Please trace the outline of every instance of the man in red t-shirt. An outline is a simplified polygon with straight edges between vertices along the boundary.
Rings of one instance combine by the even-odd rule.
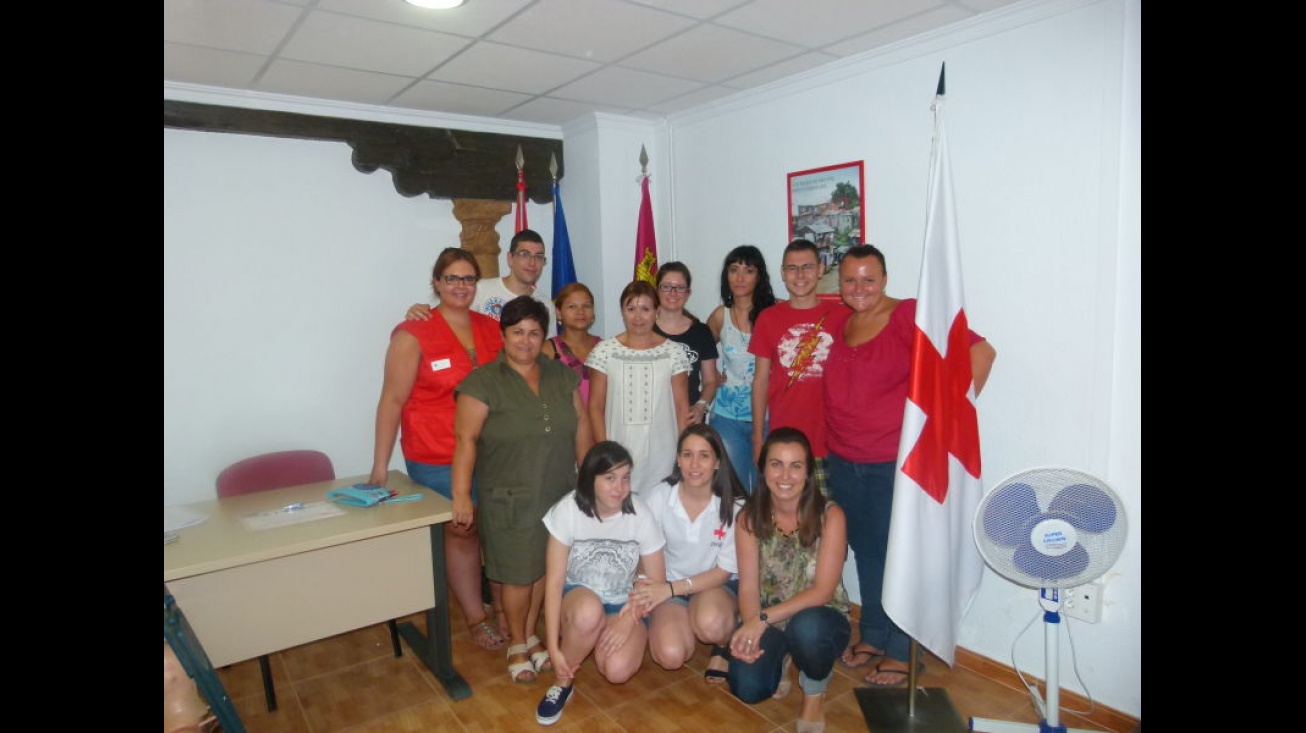
[[[817,284],[824,273],[816,244],[799,238],[785,247],[781,272],[790,299],[762,311],[753,329],[748,351],[756,357],[752,393],[754,461],[756,461],[765,437],[764,428],[793,427],[803,431],[811,444],[817,463],[812,472],[822,493],[827,494],[825,460],[827,454],[822,385],[824,365],[834,339],[838,338],[851,311],[839,301],[820,299],[816,293]],[[766,420],[756,419],[765,414]]]

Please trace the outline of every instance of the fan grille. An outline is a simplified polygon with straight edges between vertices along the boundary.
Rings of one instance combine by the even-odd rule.
[[[1120,554],[1127,534],[1127,520],[1118,496],[1102,481],[1086,473],[1067,468],[1037,468],[1018,473],[1002,482],[982,499],[975,518],[974,536],[981,554],[992,569],[1012,581],[1031,588],[1070,588],[1092,581],[1108,571]]]

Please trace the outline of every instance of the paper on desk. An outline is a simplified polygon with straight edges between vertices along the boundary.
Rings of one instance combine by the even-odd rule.
[[[183,507],[171,506],[164,506],[164,533],[173,532],[188,527],[197,525],[207,521],[208,516]]]
[[[305,503],[299,508],[293,510],[288,508],[271,510],[250,514],[242,517],[242,522],[247,529],[255,531],[263,530],[344,515],[346,511],[331,503],[323,501]]]

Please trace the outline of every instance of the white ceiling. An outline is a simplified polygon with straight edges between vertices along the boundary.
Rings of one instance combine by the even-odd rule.
[[[164,81],[383,106],[558,125],[592,111],[658,118],[1011,4],[1015,0],[472,0],[452,11],[420,10],[400,0],[164,0]]]

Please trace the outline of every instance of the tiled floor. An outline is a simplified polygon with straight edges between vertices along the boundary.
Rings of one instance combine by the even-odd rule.
[[[455,668],[473,687],[473,696],[455,703],[406,645],[403,657],[395,658],[386,626],[377,625],[271,655],[279,708],[275,713],[267,713],[256,659],[221,669],[219,674],[249,733],[413,733],[438,730],[459,733],[486,733],[546,730],[534,721],[534,708],[552,681],[548,673],[529,685],[509,681],[503,651],[486,652],[473,645],[458,613],[451,614]],[[793,732],[802,697],[797,685],[787,698],[748,706],[730,695],[725,686],[708,686],[701,677],[709,656],[704,645],[686,667],[669,673],[647,658],[641,671],[625,685],[611,685],[600,677],[589,660],[576,680],[576,692],[553,730],[563,733],[642,733],[726,731],[733,733]],[[944,688],[964,723],[970,716],[1033,723],[1039,720],[1027,694],[958,666],[951,669],[937,658],[926,655],[926,672],[917,681],[922,688]],[[826,696],[827,733],[869,732],[854,692],[866,670],[849,670],[836,662],[836,676]],[[1063,710],[1062,725],[1096,731],[1110,730]],[[424,629],[424,614],[409,618]]]

